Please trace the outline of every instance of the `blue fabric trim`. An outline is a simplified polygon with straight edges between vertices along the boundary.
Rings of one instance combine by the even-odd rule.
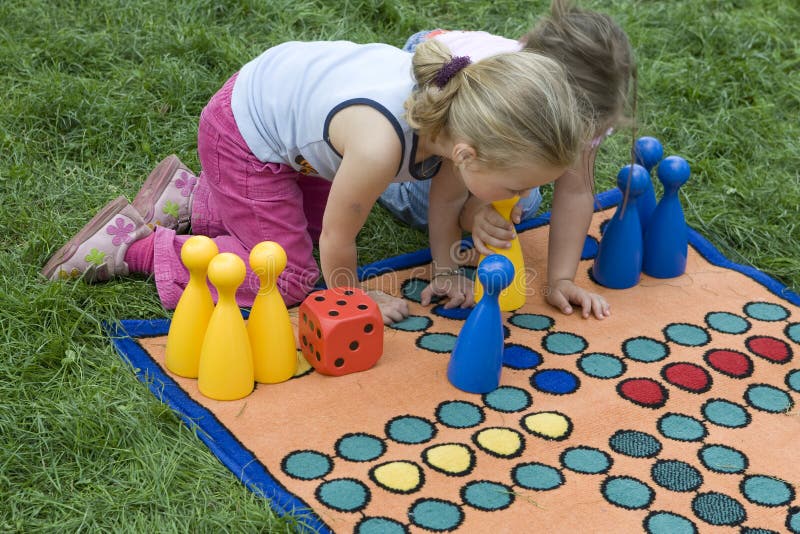
[[[323,138],[329,147],[335,154],[341,158],[343,157],[330,142],[329,133],[329,127],[333,117],[344,108],[356,105],[365,105],[374,108],[387,118],[398,136],[401,146],[401,160],[396,175],[402,170],[403,162],[405,158],[405,139],[403,131],[396,117],[385,107],[381,104],[371,99],[365,98],[356,98],[342,102],[334,107],[329,113],[325,120],[323,128]]]
[[[124,320],[118,323],[104,323],[104,327],[120,355],[130,364],[140,381],[146,384],[155,396],[174,410],[188,427],[197,430],[197,435],[231,472],[250,490],[269,499],[272,507],[278,515],[291,514],[317,532],[332,533],[330,527],[314,514],[309,505],[298,498],[272,477],[263,464],[226,429],[213,414],[191,398],[147,353],[133,338],[167,335],[169,327],[169,319],[151,320]],[[780,298],[800,307],[800,296],[776,280],[752,267],[734,263],[728,259],[706,239],[689,227],[689,241],[696,251],[712,264],[739,272],[749,277]],[[429,248],[382,260],[359,268],[359,279],[371,278],[389,272],[427,264],[432,260]],[[601,210],[614,206],[621,200],[622,194],[619,188],[596,195],[596,209]],[[519,232],[545,225],[550,221],[549,212],[515,226]],[[462,240],[462,247],[472,247],[472,240]]]
[[[415,163],[416,157],[416,153],[419,139],[417,134],[415,132],[412,137],[412,146],[410,154],[408,167],[409,173],[414,179],[422,181],[429,180],[439,172],[442,164],[442,158],[438,156],[433,156],[424,160],[420,164]],[[436,165],[428,171],[427,175],[417,172],[424,169],[425,164],[432,160],[436,160]]]

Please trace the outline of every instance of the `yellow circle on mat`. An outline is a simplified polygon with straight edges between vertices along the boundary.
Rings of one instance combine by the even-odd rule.
[[[478,432],[475,436],[475,441],[482,449],[499,456],[511,457],[518,454],[523,445],[522,438],[517,432],[507,428],[490,428]]]
[[[426,463],[435,469],[453,475],[460,475],[468,473],[473,468],[473,456],[470,449],[464,445],[460,444],[444,444],[432,447],[425,451],[423,458]]]
[[[415,491],[421,487],[422,483],[422,476],[420,467],[413,462],[403,461],[393,461],[377,466],[371,471],[371,475],[375,482],[386,489],[394,492],[409,493]]]
[[[522,422],[529,431],[540,436],[552,439],[559,439],[565,436],[569,430],[570,424],[568,420],[564,415],[554,412],[540,412],[526,416]]]

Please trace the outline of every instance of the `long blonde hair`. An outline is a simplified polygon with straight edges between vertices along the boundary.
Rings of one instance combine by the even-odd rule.
[[[556,166],[569,166],[576,160],[588,134],[586,115],[579,107],[579,103],[568,82],[564,69],[558,62],[539,54],[526,51],[496,55],[471,64],[459,71],[441,88],[434,81],[444,65],[452,59],[452,54],[446,45],[433,38],[417,46],[413,59],[413,72],[417,86],[405,103],[407,123],[422,135],[427,135],[434,139],[443,132],[453,139],[467,142],[476,150],[476,160],[490,168],[507,168],[532,160],[541,161]]]

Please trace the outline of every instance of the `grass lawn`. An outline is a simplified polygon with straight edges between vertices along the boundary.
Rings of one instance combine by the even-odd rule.
[[[249,492],[166,407],[156,401],[118,356],[102,332],[101,320],[166,317],[151,280],[134,277],[94,286],[77,283],[45,283],[38,275],[44,262],[106,202],[119,194],[134,197],[142,180],[159,160],[173,152],[197,170],[196,129],[200,110],[228,76],[267,47],[286,40],[345,39],[361,42],[380,41],[400,46],[416,30],[433,27],[483,29],[516,38],[547,8],[547,1],[432,0],[421,6],[410,0],[239,0],[233,1],[3,0],[0,6],[0,228],[2,288],[0,312],[0,531],[36,532],[41,530],[218,531],[294,530],[292,521],[274,517],[263,499]],[[668,154],[681,154],[692,164],[693,176],[681,192],[688,221],[733,259],[759,268],[800,291],[800,10],[795,0],[588,0],[582,4],[613,15],[628,30],[640,64],[639,134],[660,137]],[[425,235],[396,224],[382,208],[375,208],[358,240],[362,264],[427,246]],[[604,144],[597,161],[598,191],[610,188],[630,146],[630,130],[622,129]]]

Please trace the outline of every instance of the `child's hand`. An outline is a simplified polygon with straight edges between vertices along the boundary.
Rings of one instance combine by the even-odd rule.
[[[409,311],[407,303],[404,299],[394,297],[378,290],[369,290],[365,292],[377,303],[382,315],[384,324],[388,325],[403,320],[409,315]]]
[[[459,306],[463,308],[474,306],[473,282],[469,279],[461,275],[455,275],[435,277],[431,282],[421,293],[421,298],[420,303],[424,306],[430,305],[433,296],[445,296],[449,299],[444,306],[445,309],[449,309]]]
[[[549,287],[549,291],[546,296],[548,302],[555,307],[560,309],[563,313],[568,315],[572,313],[573,309],[571,304],[577,305],[582,308],[582,314],[583,318],[587,318],[593,313],[597,319],[601,320],[611,315],[610,306],[603,297],[597,294],[589,292],[578,286],[570,280],[559,280]]]
[[[522,210],[518,202],[511,212],[511,222],[505,220],[494,208],[491,204],[484,205],[476,211],[473,221],[472,235],[476,250],[483,255],[489,255],[495,252],[487,247],[490,246],[500,249],[510,248],[512,239],[516,236],[513,224],[519,224]]]

